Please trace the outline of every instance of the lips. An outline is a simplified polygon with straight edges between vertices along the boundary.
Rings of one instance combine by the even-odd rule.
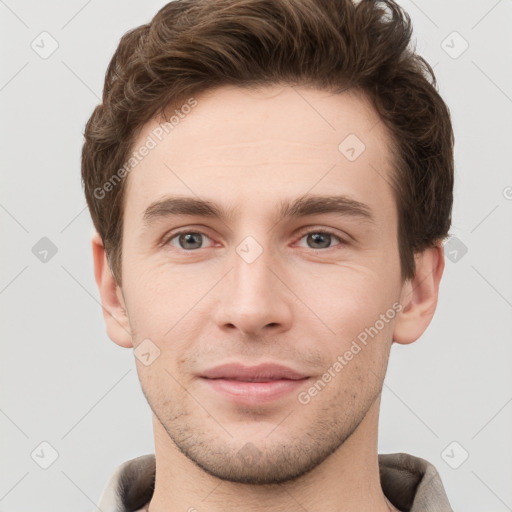
[[[262,364],[255,366],[245,366],[241,364],[233,363],[218,366],[202,373],[201,377],[212,379],[222,379],[249,382],[265,382],[285,379],[290,380],[300,380],[306,378],[307,376],[288,367],[276,364]]]
[[[295,391],[308,380],[308,376],[288,367],[276,364],[262,364],[255,366],[247,366],[240,364],[232,363],[218,366],[201,373],[201,381],[212,391],[238,405],[253,406],[265,404],[276,400]]]

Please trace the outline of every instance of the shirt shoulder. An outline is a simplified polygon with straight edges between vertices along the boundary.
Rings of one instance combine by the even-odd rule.
[[[154,491],[156,462],[154,454],[147,454],[129,460],[121,464],[111,475],[102,491],[98,505],[94,512],[144,512],[146,506],[150,501]]]
[[[434,466],[425,459],[405,453],[378,454],[381,485],[384,493],[393,504],[402,511],[413,512],[453,512],[439,474]]]

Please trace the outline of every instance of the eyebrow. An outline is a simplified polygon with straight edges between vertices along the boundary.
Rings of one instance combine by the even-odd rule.
[[[289,218],[299,218],[312,215],[334,213],[342,216],[358,218],[359,220],[375,225],[375,220],[368,205],[343,195],[305,195],[293,200],[286,199],[280,202],[280,216],[279,221]],[[238,208],[225,209],[221,206],[213,202],[188,196],[170,195],[156,201],[147,208],[143,215],[143,222],[148,227],[157,219],[183,215],[208,217],[222,220],[223,222],[232,220],[238,215]]]

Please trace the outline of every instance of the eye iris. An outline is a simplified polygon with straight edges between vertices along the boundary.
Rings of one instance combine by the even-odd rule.
[[[194,238],[199,241],[195,243],[197,247],[182,247],[189,249],[193,248],[197,248],[201,246],[200,234],[198,233],[185,233],[187,234],[182,234],[179,236],[179,240],[180,246],[183,246],[183,244],[190,243],[194,244]]]
[[[314,233],[307,236],[315,242],[315,243],[322,240],[323,239],[327,241],[328,242],[321,247],[323,247],[327,246],[328,247],[330,243],[330,235],[325,233]],[[315,247],[318,248],[318,247],[319,246]]]

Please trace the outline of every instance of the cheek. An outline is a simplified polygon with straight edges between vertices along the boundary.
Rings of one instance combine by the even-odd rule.
[[[308,284],[303,283],[300,288],[296,288],[297,294],[310,309],[314,313],[342,339],[348,339],[375,322],[381,313],[385,313],[392,305],[399,292],[391,271],[385,272],[378,268],[367,266],[354,265],[339,267],[333,265],[317,271]]]
[[[127,278],[124,284],[127,300],[127,305],[131,326],[142,336],[161,338],[167,335],[171,337],[174,326],[182,330],[189,320],[194,317],[193,313],[195,306],[209,291],[222,274],[213,270],[201,271],[197,269],[193,270],[191,266],[187,270],[180,266],[160,265],[152,266],[142,260],[136,264],[131,265],[131,275],[126,274]]]

